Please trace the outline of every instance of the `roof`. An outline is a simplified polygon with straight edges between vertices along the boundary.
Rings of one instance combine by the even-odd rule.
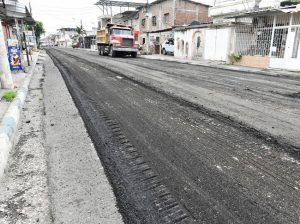
[[[140,7],[145,5],[145,3],[132,2],[128,2],[123,0],[124,1],[120,0],[121,1],[115,0],[99,0],[99,1],[95,3],[95,5],[106,6],[111,6],[126,7],[130,7],[135,8]]]
[[[35,21],[32,16],[28,9],[25,5],[21,3],[16,1],[12,1],[6,0],[7,1],[1,0],[0,3],[0,18],[5,20],[12,24],[14,23],[14,19],[17,18],[24,19],[26,23],[31,25],[35,24]]]
[[[192,3],[201,5],[205,6],[210,7],[209,5],[202,3],[196,0],[181,0],[184,1],[191,2]],[[168,1],[166,0],[157,0],[155,1],[154,1],[147,5],[149,5],[149,6],[161,3],[161,2]]]
[[[239,18],[248,16],[263,15],[268,14],[272,14],[280,12],[287,13],[293,13],[300,12],[300,4],[297,5],[285,7],[276,8],[258,9],[254,11],[246,11],[236,14],[225,17],[226,18]]]
[[[168,28],[166,29],[151,31],[145,31],[145,33],[162,33],[163,32],[172,31],[172,28]]]
[[[212,24],[210,23],[206,23],[204,24],[194,25],[182,26],[176,27],[175,26],[174,31],[183,31],[191,29],[203,28],[207,28]]]
[[[33,19],[32,15],[29,11],[27,7],[26,8],[26,15],[25,19],[26,23],[30,25],[34,25],[35,24],[35,20]]]

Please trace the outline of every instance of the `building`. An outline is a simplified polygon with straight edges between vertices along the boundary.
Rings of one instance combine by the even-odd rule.
[[[139,13],[137,10],[128,10],[130,11],[125,11],[117,14],[113,16],[112,21],[114,23],[121,24],[125,25],[130,26],[135,30],[140,31]]]
[[[211,40],[218,46],[225,42],[227,44],[226,48],[227,62],[232,55],[240,55],[241,59],[235,60],[233,56],[233,63],[246,66],[265,68],[278,68],[285,69],[300,70],[300,51],[299,47],[300,39],[300,5],[295,1],[280,1],[276,0],[270,1],[263,0],[261,1],[249,1],[244,7],[242,1],[216,1],[216,5],[210,9],[210,15],[212,16],[215,26],[220,29],[212,29],[211,36],[206,37]],[[220,52],[214,55],[210,55],[207,59],[215,59],[220,56]],[[227,37],[223,34],[227,32]]]
[[[3,31],[5,40],[6,43],[7,38],[15,38],[19,40],[23,39],[22,38],[23,32],[26,31],[25,28],[25,24],[31,25],[35,24],[35,22],[31,15],[31,14],[26,6],[18,1],[19,0],[13,0],[9,1],[1,1],[0,4],[0,18]]]
[[[13,88],[13,83],[10,69],[8,59],[7,39],[15,39],[19,42],[19,46],[22,46],[23,41],[25,41],[23,37],[25,34],[26,29],[25,24],[32,25],[35,23],[34,19],[32,18],[31,13],[25,5],[16,0],[5,1],[1,0],[0,3],[0,72],[1,76],[0,78],[1,88]],[[19,56],[22,57],[22,52]],[[21,67],[23,65],[17,65]]]
[[[76,30],[76,28],[60,28],[62,29],[58,29],[57,36],[55,41],[55,45],[58,46],[71,47],[72,45],[73,40],[72,39],[73,36],[78,34]]]
[[[165,39],[174,37],[172,29],[177,26],[188,25],[195,21],[202,23],[206,23],[209,21],[208,14],[208,10],[209,6],[201,3],[190,0],[156,0],[156,1],[138,8],[139,12],[138,19],[139,17],[139,24],[141,35],[141,44],[143,44],[144,48],[147,52],[159,54],[160,52],[160,46]]]
[[[178,27],[173,30],[174,34],[174,55],[176,58],[180,58],[193,60],[202,59],[204,58],[205,49],[205,45],[204,43],[206,32],[208,29],[209,24],[201,24],[199,25],[194,25]]]

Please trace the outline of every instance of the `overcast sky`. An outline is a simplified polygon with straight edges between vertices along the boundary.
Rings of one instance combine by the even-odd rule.
[[[100,9],[93,4],[97,2],[97,0],[20,0],[27,5],[31,2],[33,17],[35,20],[42,21],[47,33],[53,33],[58,29],[64,27],[75,27],[80,25],[80,20],[82,20],[83,26],[86,30],[91,30],[92,28],[97,26],[97,18],[101,13]],[[208,4],[213,0],[196,0],[204,3]],[[146,0],[134,0],[137,2],[146,2]],[[113,11],[119,12],[120,8],[117,8]],[[151,2],[151,0],[148,1]]]

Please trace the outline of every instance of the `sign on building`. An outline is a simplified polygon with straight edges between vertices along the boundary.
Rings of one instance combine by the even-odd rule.
[[[10,70],[13,71],[17,71],[22,70],[22,66],[21,57],[20,47],[17,39],[7,39],[8,47],[8,57],[10,66]]]

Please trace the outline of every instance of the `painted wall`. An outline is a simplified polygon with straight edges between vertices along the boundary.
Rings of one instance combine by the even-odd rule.
[[[230,53],[232,41],[232,34],[233,32],[231,27],[227,27],[223,28],[214,28],[208,29],[205,31],[204,48],[204,59],[213,60],[227,61],[228,57]]]
[[[140,39],[140,43],[143,47],[143,51],[146,52],[153,54],[159,54],[159,47],[166,39],[175,37],[172,31],[167,31],[165,32],[155,33],[141,34]],[[145,44],[143,44],[143,39],[145,40]]]
[[[204,49],[205,29],[203,28],[196,28],[194,29],[190,29],[179,31],[175,31],[174,34],[174,56],[178,58],[190,59],[194,59],[195,60],[203,58],[204,53]]]

